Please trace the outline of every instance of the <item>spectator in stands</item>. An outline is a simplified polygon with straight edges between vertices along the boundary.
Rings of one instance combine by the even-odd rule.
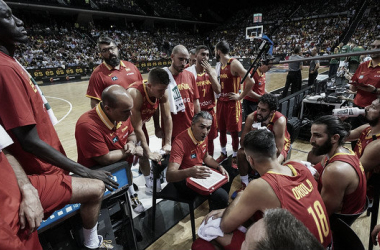
[[[336,77],[336,74],[339,66],[339,62],[338,58],[333,58],[330,60],[329,67],[329,74],[328,74],[330,79],[331,81],[331,79]],[[331,54],[337,54],[339,53],[339,49],[337,46],[335,49],[334,47],[334,52]]]

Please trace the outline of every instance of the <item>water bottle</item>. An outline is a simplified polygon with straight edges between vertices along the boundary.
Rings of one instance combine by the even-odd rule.
[[[332,110],[333,114],[333,115],[338,116],[352,117],[356,117],[360,115],[364,115],[365,114],[365,110],[364,109],[360,109],[356,107],[352,107],[354,108],[346,108],[334,109]]]

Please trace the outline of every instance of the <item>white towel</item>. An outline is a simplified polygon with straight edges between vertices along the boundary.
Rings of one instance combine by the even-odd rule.
[[[207,223],[206,225],[203,221],[198,230],[198,236],[203,239],[207,241],[210,241],[218,237],[223,237],[224,235],[223,231],[220,228],[221,218],[214,219],[210,218]]]
[[[195,68],[195,64],[191,66],[185,69],[185,70],[191,72],[194,76],[196,80],[197,78],[197,73]]]
[[[220,85],[220,75],[221,63],[219,62],[217,62],[215,68],[217,75],[217,79]],[[221,94],[216,94],[214,91],[215,98],[217,99],[219,98]]]
[[[314,176],[317,171],[312,165],[310,162],[305,161],[301,161],[301,163],[307,167],[313,176]]]
[[[21,67],[28,75],[30,79],[35,86],[39,93],[43,101],[45,107],[47,111],[52,124],[53,124],[53,126],[58,123],[58,121],[54,114],[54,113],[50,105],[45,97],[42,92],[38,85],[33,78],[25,68],[15,59],[16,61]]]
[[[9,135],[7,133],[4,128],[0,125],[0,152],[5,148],[13,143],[13,141]]]
[[[164,70],[166,70],[169,76],[170,82],[168,88],[169,88],[168,95],[170,106],[170,110],[173,114],[177,114],[179,112],[185,112],[185,106],[182,99],[180,92],[176,83],[170,71],[167,67],[164,67]]]

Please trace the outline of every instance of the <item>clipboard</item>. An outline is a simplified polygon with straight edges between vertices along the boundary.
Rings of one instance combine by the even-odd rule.
[[[228,182],[228,177],[225,175],[223,175],[218,171],[212,168],[209,168],[213,171],[211,172],[211,176],[205,179],[197,179],[192,177],[188,177],[186,180],[186,185],[193,190],[198,193],[202,195],[209,195]]]

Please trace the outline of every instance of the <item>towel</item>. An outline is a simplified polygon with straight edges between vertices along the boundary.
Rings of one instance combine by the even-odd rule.
[[[5,148],[13,143],[13,141],[9,135],[7,133],[4,128],[0,125],[0,152]]]
[[[36,82],[26,69],[16,60],[16,61],[21,67],[28,75],[30,79],[35,86],[43,101],[45,107],[49,116],[50,120],[53,125],[53,126],[58,123],[58,121],[54,114],[54,113],[50,105]]]
[[[217,79],[220,85],[220,75],[221,63],[219,62],[217,62],[215,68],[217,75]],[[219,98],[221,94],[216,94],[214,91],[215,98],[217,99]]]
[[[313,176],[316,174],[317,170],[313,167],[312,168],[312,164],[309,162],[305,161],[301,161],[301,163],[307,167]]]
[[[223,237],[224,235],[223,231],[220,228],[221,218],[214,219],[210,218],[207,223],[206,225],[204,221],[203,221],[198,230],[198,236],[203,239],[207,241],[210,241],[218,237]]]
[[[185,69],[185,70],[191,72],[194,76],[196,80],[197,78],[197,73],[195,68],[195,64],[191,66]]]
[[[172,74],[168,68],[169,67],[164,67],[164,70],[166,70],[169,76],[170,82],[168,88],[169,88],[168,95],[170,107],[170,111],[174,114],[176,114],[179,112],[185,112],[185,106],[182,99],[180,92],[176,83],[172,75]]]

